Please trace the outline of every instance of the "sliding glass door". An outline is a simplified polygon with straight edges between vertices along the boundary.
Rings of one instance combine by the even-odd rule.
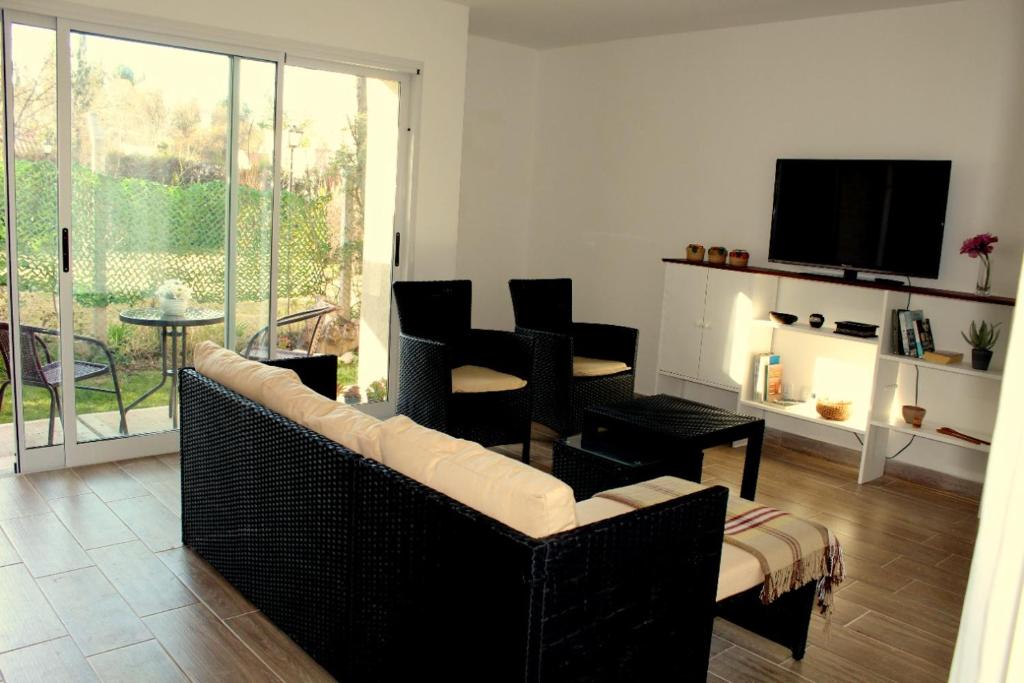
[[[194,344],[209,339],[257,359],[328,353],[338,355],[338,400],[387,411],[392,361],[390,286],[397,272],[396,237],[407,191],[407,77],[329,63],[296,61],[281,54],[240,54],[232,49],[184,39],[180,41],[54,19],[5,13],[5,180],[10,186],[3,258],[11,292],[1,328],[7,400],[0,402],[0,468],[15,444],[24,471],[176,450],[178,417],[176,369],[190,364]]]
[[[321,350],[338,355],[338,394],[347,403],[374,403],[388,400],[390,307],[398,173],[401,85],[397,80],[369,77],[326,68],[286,65],[283,116],[285,142],[282,184],[282,217],[277,287],[280,316],[302,317],[303,312],[332,307],[319,332]],[[310,329],[288,325],[279,331],[278,348],[287,355],[308,348]]]

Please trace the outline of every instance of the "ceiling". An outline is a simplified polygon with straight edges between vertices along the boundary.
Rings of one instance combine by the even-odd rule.
[[[548,48],[612,40],[799,19],[936,3],[950,0],[451,0],[470,8],[470,34],[537,48]]]

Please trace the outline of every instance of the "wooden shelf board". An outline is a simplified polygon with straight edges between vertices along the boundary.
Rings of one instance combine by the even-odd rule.
[[[684,258],[662,258],[663,262],[668,263],[775,276],[871,289],[892,291],[944,298],[1015,307],[1016,299],[1012,297],[996,296],[982,296],[975,293],[918,286],[906,287],[866,280],[849,280],[839,277],[813,273],[806,273],[753,266],[740,268],[732,266],[688,261]]]
[[[811,422],[861,435],[866,433],[866,418],[863,414],[853,413],[850,419],[841,422],[837,421],[826,420],[816,413],[815,402],[811,401],[788,407],[779,406],[752,400],[743,399],[739,402],[745,406],[784,416]]]
[[[880,355],[880,360],[922,367],[934,370],[998,381],[1002,380],[1002,371],[997,369],[986,371],[977,370],[971,367],[969,363],[965,362],[947,365],[928,361],[914,357],[884,353]]]
[[[770,320],[755,320],[756,324],[779,330],[812,335],[821,336],[842,341],[848,341],[875,346],[879,343],[879,337],[864,338],[848,335],[836,334],[833,329],[819,328],[811,327],[809,324],[797,322],[790,325],[780,324]]]
[[[916,428],[902,421],[897,422],[888,420],[873,419],[870,423],[874,426],[887,428],[893,431],[963,448],[988,453],[991,447],[983,444],[977,445],[960,439],[936,432],[936,429],[946,425],[925,420],[920,428]],[[971,436],[987,441],[993,440],[991,434],[974,431],[959,430]]]

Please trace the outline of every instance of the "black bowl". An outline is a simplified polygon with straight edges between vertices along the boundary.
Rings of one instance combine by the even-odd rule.
[[[771,320],[776,323],[787,325],[795,323],[798,319],[797,315],[774,311],[771,311],[769,315]]]

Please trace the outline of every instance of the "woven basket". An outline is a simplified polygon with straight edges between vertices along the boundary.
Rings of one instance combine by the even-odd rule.
[[[819,415],[826,420],[837,421],[846,421],[850,416],[852,402],[848,401],[834,401],[826,399],[819,399],[816,405],[816,409]]]

